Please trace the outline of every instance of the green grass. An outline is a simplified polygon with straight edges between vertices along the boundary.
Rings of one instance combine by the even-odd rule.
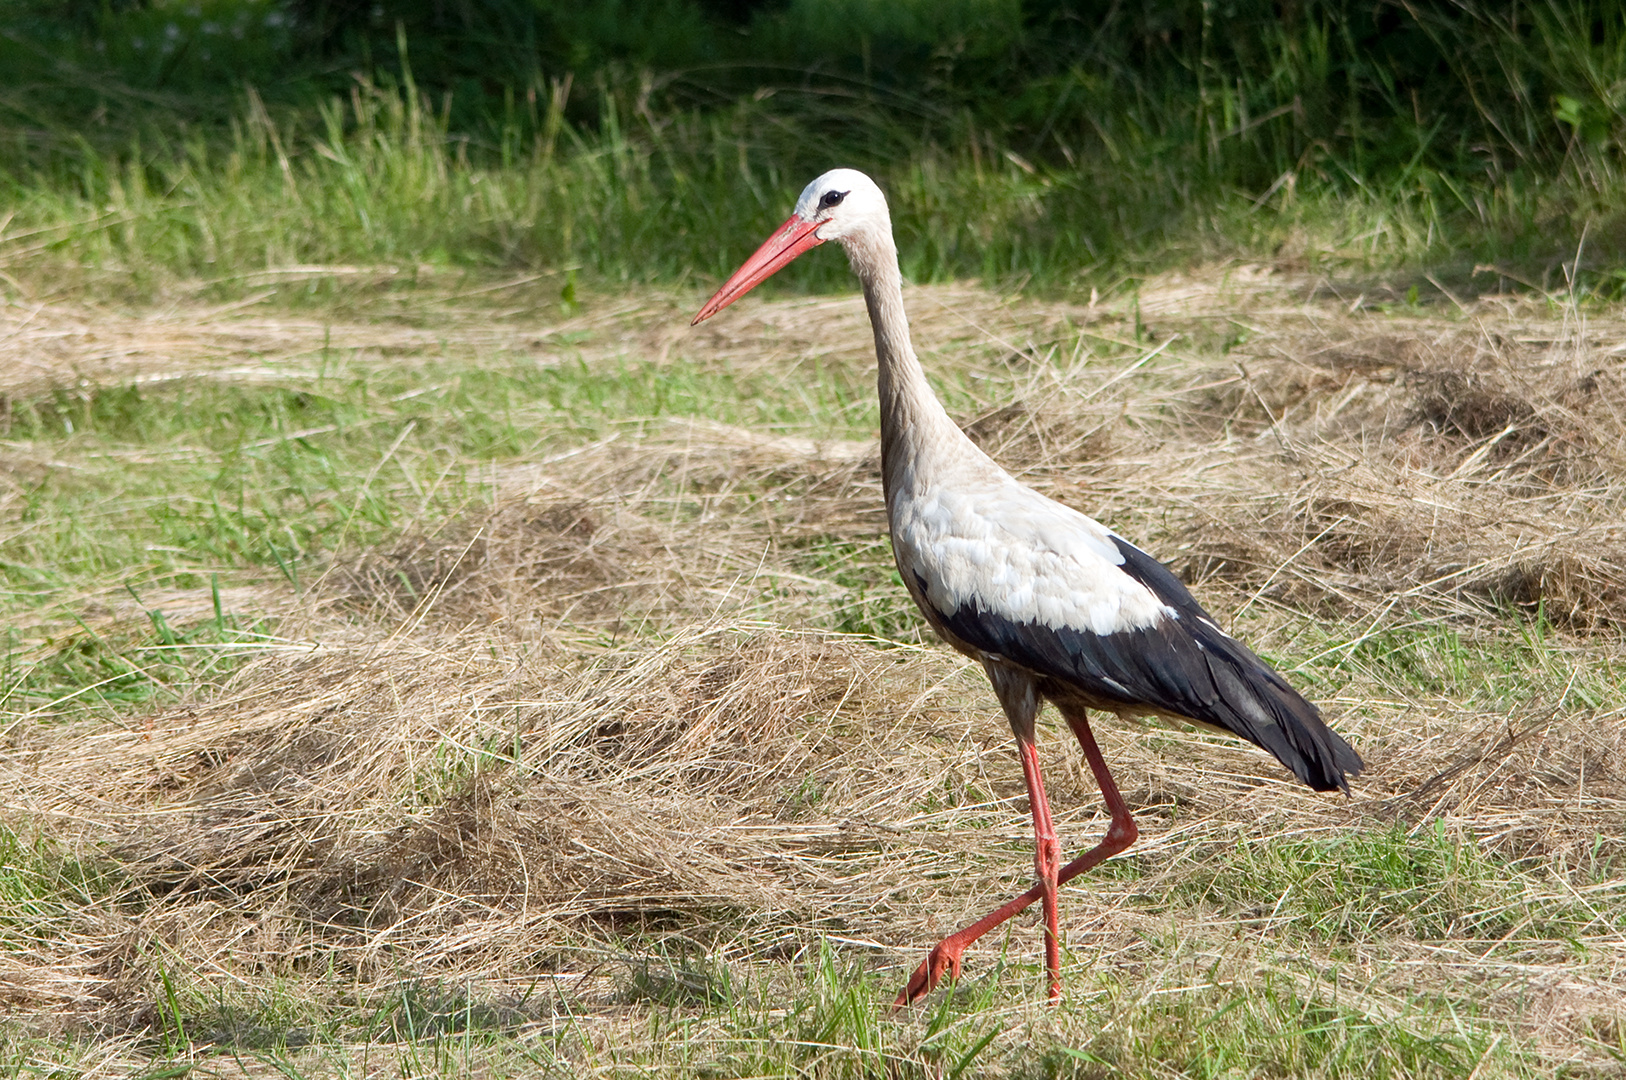
[[[17,631],[8,630],[5,655],[0,662],[0,709],[34,718],[70,716],[93,710],[106,715],[178,700],[183,692],[224,680],[244,658],[278,643],[264,621],[240,627],[242,620],[223,611],[216,582],[214,618],[183,625],[172,622],[159,606],[144,610],[146,625],[118,625],[97,630],[65,606],[45,613],[51,624],[48,636],[25,651],[18,648]]]
[[[523,437],[502,407],[508,387],[499,382],[477,408],[467,408],[471,398],[440,387],[449,415],[399,459],[387,452],[400,438],[413,435],[427,403],[409,397],[405,379],[381,388],[377,379],[314,381],[309,387],[241,388],[198,380],[171,389],[109,388],[78,395],[62,394],[19,411],[9,431],[13,439],[85,460],[85,469],[49,471],[28,493],[6,549],[8,590],[15,599],[51,599],[85,578],[130,575],[194,585],[202,569],[258,565],[278,568],[297,584],[298,568],[312,553],[332,549],[344,537],[364,544],[397,531],[409,508],[372,490],[371,480],[392,492],[403,484],[419,486],[427,502],[424,511],[455,506],[466,496],[458,476],[439,477],[432,452],[450,438],[453,447],[511,445]]]
[[[112,863],[78,856],[44,836],[23,836],[8,827],[0,826],[0,932],[9,947],[17,950],[34,936],[45,932],[71,918],[74,910],[115,898],[121,877]]]
[[[629,976],[628,993],[641,1012],[618,1046],[585,1020],[588,1005],[538,988],[519,998],[494,1000],[455,984],[406,981],[375,1000],[323,1007],[268,988],[229,1000],[169,979],[157,1005],[164,1018],[147,1044],[153,1075],[228,1067],[234,1059],[301,1076],[343,1075],[366,1059],[394,1061],[415,1075],[447,1076],[590,1069],[607,1075],[728,1076],[802,1076],[838,1078],[959,1076],[1044,1077],[1154,1076],[1393,1077],[1542,1076],[1543,1063],[1508,1040],[1467,1001],[1364,1002],[1357,984],[1339,986],[1351,972],[1281,968],[1240,976],[1250,965],[1236,956],[1221,964],[1187,952],[1175,962],[1188,982],[1173,992],[1148,996],[1116,976],[1080,973],[1071,1000],[1052,1013],[998,1007],[997,980],[1033,974],[999,969],[930,1005],[923,1016],[886,1017],[875,1006],[887,993],[860,964],[821,949],[770,981],[710,975],[699,1000],[688,978],[652,987],[650,977]],[[58,1057],[71,1069],[80,1047],[9,1040],[19,1053]],[[1182,942],[1161,941],[1147,944],[1182,954]],[[1103,1010],[1112,1017],[1104,1026],[1090,1016]],[[21,1060],[9,1075],[31,1075]]]
[[[829,629],[842,633],[863,635],[885,641],[919,641],[928,631],[906,590],[893,562],[889,540],[882,538],[859,542],[821,538],[799,552],[797,562],[805,565],[807,571],[846,590],[831,614]]]
[[[1593,932],[1610,933],[1626,928],[1626,911],[1606,900],[1600,910],[1579,897],[1541,888],[1544,868],[1535,860],[1519,864],[1485,854],[1471,837],[1449,836],[1439,820],[1432,829],[1397,829],[1384,833],[1324,841],[1274,838],[1268,843],[1244,842],[1204,864],[1213,872],[1198,871],[1181,882],[1180,889],[1196,907],[1210,906],[1232,917],[1261,922],[1276,932],[1344,945],[1394,938],[1425,941],[1470,940],[1502,943],[1519,934],[1522,941],[1571,942]],[[1608,881],[1609,866],[1595,867],[1599,881]]]
[[[703,418],[725,424],[822,437],[854,438],[872,435],[877,421],[872,372],[864,365],[830,365],[777,372],[760,364],[740,369],[681,360],[660,363],[631,357],[618,357],[606,363],[590,364],[585,361],[538,369],[533,390],[537,404],[576,426],[573,433],[584,438],[598,438],[625,424],[628,418],[657,421],[669,417]]]
[[[1324,696],[1333,696],[1353,685],[1386,685],[1489,713],[1512,711],[1538,700],[1560,710],[1605,710],[1626,694],[1626,673],[1612,655],[1596,656],[1579,649],[1549,622],[1540,604],[1495,609],[1486,604],[1486,611],[1495,615],[1494,629],[1465,625],[1423,608],[1391,611],[1382,626],[1302,625],[1266,659],[1285,668]],[[1264,630],[1269,621],[1244,618],[1231,629],[1246,639],[1255,625]]]
[[[670,417],[692,417],[828,436],[854,436],[871,428],[874,406],[865,375],[833,371],[798,381],[795,398],[780,393],[785,376],[760,368],[744,371],[680,361],[668,365],[617,357],[601,362],[428,362],[397,370],[377,367],[259,387],[203,377],[160,384],[63,391],[14,406],[3,435],[30,458],[74,464],[42,467],[19,504],[3,552],[4,589],[11,602],[51,602],[81,582],[112,577],[142,586],[158,581],[196,587],[210,569],[261,567],[275,570],[297,586],[310,567],[343,546],[371,547],[412,527],[427,527],[491,499],[475,475],[477,463],[516,462],[565,450],[623,429],[631,417],[641,426]]]
[[[1438,14],[1319,1],[1283,21],[1268,4],[1243,3],[1223,12],[1177,3],[1090,19],[1002,4],[935,6],[789,4],[728,29],[682,1],[583,5],[579,19],[517,3],[487,5],[454,27],[420,4],[401,7],[401,28],[352,26],[338,54],[312,52],[291,8],[268,2],[113,8],[72,22],[25,10],[0,37],[0,141],[7,143],[0,267],[30,289],[73,283],[140,300],[182,282],[227,299],[264,287],[263,271],[308,265],[549,271],[616,283],[721,276],[782,216],[805,181],[838,162],[875,171],[892,198],[907,272],[918,281],[968,276],[1110,290],[1151,270],[1213,257],[1281,258],[1330,266],[1427,270],[1461,290],[1530,280],[1559,289],[1573,276],[1604,296],[1619,291],[1623,107],[1615,90],[1626,64],[1626,26],[1610,5],[1554,0],[1509,13],[1489,4]],[[809,259],[773,287],[824,288],[844,271]],[[233,37],[232,28],[276,16],[279,30]],[[1502,276],[1475,279],[1475,265],[1495,265]]]

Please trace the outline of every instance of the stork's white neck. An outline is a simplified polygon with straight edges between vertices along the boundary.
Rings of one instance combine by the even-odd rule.
[[[877,352],[883,476],[888,508],[892,508],[894,491],[911,476],[919,484],[946,458],[956,458],[959,447],[975,450],[946,412],[930,386],[912,345],[895,245],[889,226],[845,244],[855,273],[861,280],[872,325]]]

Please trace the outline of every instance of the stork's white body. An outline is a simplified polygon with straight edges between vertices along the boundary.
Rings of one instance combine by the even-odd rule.
[[[898,262],[885,197],[867,175],[837,168],[806,187],[791,218],[727,281],[694,319],[707,319],[798,255],[823,241],[840,241],[862,283],[875,337],[881,418],[883,481],[894,554],[901,576],[926,618],[948,642],[983,663],[1018,741],[1034,815],[1038,885],[934,948],[898,999],[900,1004],[924,996],[944,974],[955,974],[964,947],[1035,900],[1044,901],[1051,995],[1059,994],[1056,887],[1134,841],[1136,829],[1090,732],[1086,709],[1173,717],[1237,734],[1269,750],[1301,779],[1319,790],[1342,788],[1362,767],[1358,756],[1280,676],[1222,630],[1167,568],[1099,523],[1023,485],[973,444],[946,413],[927,380],[910,340]],[[1062,868],[1034,748],[1034,721],[1043,700],[1054,702],[1080,741],[1113,817],[1103,843]]]
[[[863,285],[876,341],[885,491],[890,531],[899,570],[927,617],[973,604],[1020,622],[1082,626],[1102,635],[1153,622],[1168,610],[1149,589],[1119,570],[1123,560],[1104,525],[1021,484],[974,444],[948,415],[929,384],[911,342],[903,300],[901,276],[883,196],[868,178],[852,170],[834,170],[810,185],[808,192],[833,183],[880,199],[881,215],[866,215],[866,229],[854,230],[846,246]],[[812,200],[804,193],[798,213]]]
[[[1050,628],[1079,627],[1101,636],[1150,625],[1179,614],[1122,569],[1124,560],[1108,529],[1096,521],[1021,484],[971,442],[932,399],[915,419],[910,445],[889,445],[883,458],[889,524],[897,566],[925,612],[946,613],[973,606],[1016,623]]]

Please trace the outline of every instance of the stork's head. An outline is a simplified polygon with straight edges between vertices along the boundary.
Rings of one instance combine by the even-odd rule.
[[[867,175],[852,169],[838,168],[819,176],[802,191],[794,212],[708,301],[693,320],[694,324],[709,318],[809,249],[829,240],[841,241],[846,247],[872,236],[890,236],[890,221],[884,193]]]
[[[820,241],[842,240],[876,228],[891,228],[886,199],[879,186],[864,173],[852,169],[838,168],[825,173],[810,183],[801,194],[795,207],[795,218],[813,224]]]

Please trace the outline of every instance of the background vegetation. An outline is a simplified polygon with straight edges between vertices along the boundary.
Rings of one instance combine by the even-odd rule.
[[[910,273],[921,280],[966,276],[1108,287],[1152,267],[1239,254],[1344,266],[1429,266],[1464,287],[1564,281],[1564,263],[1577,263],[1587,286],[1613,295],[1622,248],[1622,154],[1626,144],[1626,17],[1603,0],[1423,6],[1375,0],[1259,0],[1142,4],[992,0],[784,0],[586,0],[582,3],[274,0],[51,4],[27,0],[0,20],[0,187],[12,216],[0,238],[0,261],[89,264],[140,290],[164,274],[215,279],[282,265],[365,261],[437,266],[573,268],[616,281],[722,272],[808,178],[839,161],[880,175],[897,209]],[[792,276],[805,285],[835,271],[819,263]]]

